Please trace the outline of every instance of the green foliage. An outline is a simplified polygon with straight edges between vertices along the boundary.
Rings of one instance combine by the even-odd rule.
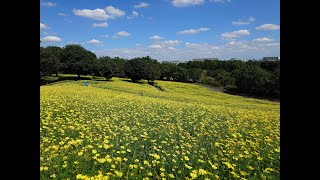
[[[63,52],[62,61],[64,64],[64,71],[68,73],[77,74],[79,78],[81,74],[82,75],[90,74],[93,70],[95,64],[94,62],[96,58],[96,55],[90,51],[86,50],[86,49],[79,45],[73,44],[71,44],[64,47]]]
[[[147,56],[148,57],[136,58],[126,61],[124,67],[126,76],[130,78],[133,82],[136,82],[142,79],[145,79],[149,81],[151,80],[152,81],[159,78],[160,74],[160,70],[159,65],[156,60],[154,60]]]
[[[215,81],[219,82],[220,85],[225,86],[229,85],[233,85],[235,80],[231,75],[232,74],[227,71],[223,69],[218,69],[213,72]]]
[[[239,93],[240,92],[247,93],[260,96],[265,96],[270,94],[270,86],[272,83],[271,79],[272,77],[271,73],[265,70],[258,66],[252,65],[248,65],[233,71],[233,76],[235,79],[235,83],[238,88]]]
[[[174,70],[172,77],[174,81],[183,82],[188,82],[189,80],[188,70],[184,68],[178,66],[175,68],[175,72]]]
[[[40,48],[40,77],[47,75],[50,75],[54,73],[57,74],[61,67],[62,66],[60,61],[62,53],[61,54],[62,50],[60,47],[51,46],[49,46],[45,48]]]
[[[191,68],[193,69],[189,69],[188,74],[190,78],[191,78],[193,82],[199,82],[201,78],[202,74],[202,69],[198,68]]]
[[[178,66],[172,63],[164,63],[160,64],[161,73],[160,78],[161,79],[168,79],[172,78],[175,71],[177,67]]]

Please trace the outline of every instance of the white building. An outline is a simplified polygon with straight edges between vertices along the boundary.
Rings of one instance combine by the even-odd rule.
[[[192,60],[195,61],[199,61],[212,60],[220,60],[217,58],[196,58]]]

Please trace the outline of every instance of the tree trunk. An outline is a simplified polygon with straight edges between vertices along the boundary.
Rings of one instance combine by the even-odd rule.
[[[56,72],[56,77],[58,77],[58,72]]]
[[[80,73],[76,74],[78,75],[78,80],[80,80]]]

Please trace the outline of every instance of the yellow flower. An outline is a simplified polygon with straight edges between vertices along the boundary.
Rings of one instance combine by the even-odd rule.
[[[121,162],[122,158],[121,160],[121,157],[116,157],[116,161],[119,162]]]
[[[203,169],[199,169],[198,171],[200,175],[206,175],[207,173],[207,171]]]
[[[248,176],[249,174],[249,173],[242,171],[240,171],[240,174],[243,176]]]
[[[193,179],[197,178],[197,174],[196,174],[193,172],[191,172],[190,175],[192,179]]]
[[[56,178],[56,176],[57,175],[53,174],[49,176],[52,178]]]
[[[192,169],[192,166],[190,166],[187,164],[185,164],[185,167],[189,169]]]
[[[114,173],[115,171],[116,176],[121,177],[122,177],[123,173],[119,171],[115,170]]]

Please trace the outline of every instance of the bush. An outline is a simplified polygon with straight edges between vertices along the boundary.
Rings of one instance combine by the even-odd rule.
[[[205,76],[202,77],[200,83],[210,85],[216,87],[221,87],[221,86],[220,82],[214,79],[213,77],[205,75]]]

